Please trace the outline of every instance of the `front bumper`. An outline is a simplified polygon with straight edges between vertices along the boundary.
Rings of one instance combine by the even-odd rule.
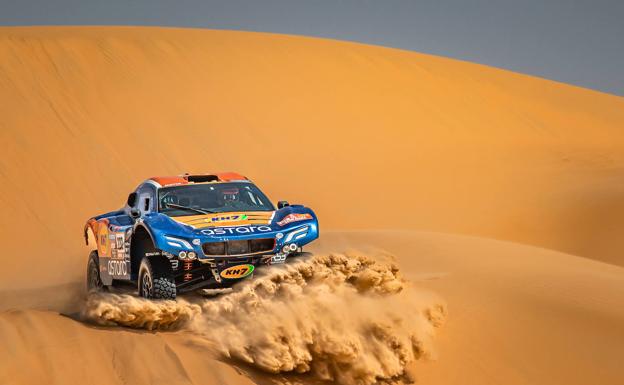
[[[318,238],[318,225],[316,221],[309,221],[285,229],[265,231],[260,234],[249,234],[237,236],[205,235],[206,233],[198,232],[194,238],[179,239],[177,242],[174,237],[168,236],[169,242],[163,249],[169,257],[174,271],[175,279],[178,291],[182,292],[204,288],[215,288],[228,287],[244,278],[223,277],[222,272],[230,267],[250,265],[254,268],[266,265],[284,263],[288,256],[301,250],[303,246]],[[206,243],[250,240],[258,238],[273,238],[275,241],[273,250],[269,250],[259,253],[252,253],[244,255],[206,255],[202,246]],[[182,250],[196,252],[197,258],[193,260],[184,260],[177,257]]]
[[[248,277],[236,278],[223,278],[220,273],[231,267],[252,265],[254,269],[258,267],[271,264],[271,260],[274,255],[259,255],[255,256],[227,257],[215,257],[208,261],[192,260],[194,261],[180,261],[174,275],[177,288],[181,293],[202,288],[217,288],[228,287]]]

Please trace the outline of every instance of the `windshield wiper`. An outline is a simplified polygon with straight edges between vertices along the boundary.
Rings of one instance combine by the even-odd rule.
[[[170,203],[166,203],[166,207],[168,207],[180,209],[197,212],[203,214],[215,213],[215,211],[213,211],[205,209],[200,209],[187,206]]]

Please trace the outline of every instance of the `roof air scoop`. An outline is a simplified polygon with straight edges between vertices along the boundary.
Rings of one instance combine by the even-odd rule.
[[[198,183],[211,182],[215,181],[219,181],[219,180],[218,176],[214,175],[187,175],[186,178],[189,182]]]

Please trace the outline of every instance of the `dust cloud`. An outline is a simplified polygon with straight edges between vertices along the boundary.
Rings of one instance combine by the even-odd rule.
[[[317,378],[344,384],[370,384],[404,378],[406,365],[415,360],[430,357],[435,328],[443,323],[446,311],[443,302],[428,292],[416,288],[401,277],[398,266],[388,258],[384,260],[361,255],[330,254],[313,256],[276,268],[268,269],[265,273],[239,285],[230,293],[211,299],[207,298],[171,301],[149,301],[127,295],[96,294],[89,297],[82,312],[83,320],[102,325],[115,325],[152,330],[169,330],[182,329],[201,337],[223,356],[244,362],[270,373],[309,373]]]

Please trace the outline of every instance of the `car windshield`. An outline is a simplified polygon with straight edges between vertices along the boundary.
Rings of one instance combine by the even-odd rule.
[[[274,207],[267,197],[253,184],[246,182],[232,182],[230,183],[214,183],[166,187],[159,189],[158,202],[158,211],[169,216],[178,216],[199,215],[203,213],[214,213],[244,211],[273,211]]]

